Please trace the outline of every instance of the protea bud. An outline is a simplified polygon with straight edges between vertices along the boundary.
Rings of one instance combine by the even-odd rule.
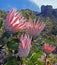
[[[29,21],[31,22],[27,22],[27,30],[29,34],[33,37],[35,37],[39,35],[43,29],[44,29],[45,25],[44,23],[40,23],[37,21],[33,22]]]
[[[54,51],[56,47],[54,46],[49,45],[45,43],[44,46],[44,48],[45,52],[50,53]]]
[[[24,24],[26,20],[21,14],[16,11],[16,9],[11,9],[13,10],[10,10],[8,14],[4,23],[4,26],[5,30],[11,33],[14,33],[21,30],[25,29],[25,24]]]
[[[26,35],[21,35],[20,39],[20,43],[19,47],[20,45],[19,52],[19,57],[27,57],[29,53],[31,46],[31,42],[32,38],[31,38],[25,34]]]

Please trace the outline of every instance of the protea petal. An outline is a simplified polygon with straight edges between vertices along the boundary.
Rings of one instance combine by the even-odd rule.
[[[43,29],[44,29],[45,25],[44,23],[40,23],[37,21],[33,22],[29,21],[31,22],[27,22],[27,30],[29,34],[33,37],[35,37],[40,34]]]
[[[10,10],[8,14],[4,23],[5,30],[11,33],[15,33],[26,28],[25,24],[26,20],[21,14],[22,13],[19,13],[15,10],[17,9],[13,9],[11,10]]]
[[[19,57],[27,57],[29,53],[31,46],[31,42],[32,38],[31,38],[25,34],[26,35],[21,35],[20,40],[21,43],[19,43],[20,48],[19,49]]]
[[[44,46],[44,50],[48,53],[50,53],[54,51],[56,47],[54,46],[49,45],[45,43]]]
[[[12,23],[11,22],[14,16],[14,13],[17,11],[15,9],[11,9],[13,10],[9,11],[9,13],[7,17],[8,18],[7,22],[8,20],[8,23]]]

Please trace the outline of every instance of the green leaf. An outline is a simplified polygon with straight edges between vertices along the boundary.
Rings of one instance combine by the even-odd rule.
[[[28,65],[34,65],[32,61],[30,61],[29,60]]]
[[[26,64],[26,59],[24,58],[22,58],[22,64]]]
[[[19,39],[13,39],[12,41],[16,42],[14,43],[19,43]]]
[[[3,22],[2,20],[0,23],[0,29],[1,29]]]
[[[37,60],[35,63],[35,65],[37,64],[38,65],[44,65],[41,61]]]
[[[7,32],[6,31],[3,35],[4,37],[9,38],[10,36],[11,35]]]
[[[0,39],[0,45],[5,44],[2,42],[4,41]]]
[[[12,40],[8,42],[7,45],[9,49],[13,50],[17,50],[19,46],[18,43],[17,44],[15,40]]]
[[[13,56],[9,56],[8,59],[7,63],[4,65],[18,65],[19,63],[17,59]]]
[[[38,57],[36,56],[39,56],[35,53],[34,53],[31,58],[31,61],[35,63],[36,60],[37,62]]]
[[[57,59],[55,58],[50,58],[51,62],[57,62]]]
[[[43,54],[44,53],[40,51],[36,53],[38,56],[38,58],[42,56]]]
[[[40,56],[44,54],[40,51],[39,52],[32,54],[32,56],[30,60],[30,61],[34,62],[33,63],[37,61],[39,57],[42,57]]]

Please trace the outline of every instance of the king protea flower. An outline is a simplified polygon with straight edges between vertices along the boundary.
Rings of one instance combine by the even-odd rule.
[[[45,25],[42,21],[42,23],[37,22],[39,21],[31,22],[32,21],[28,22],[27,23],[27,30],[29,34],[33,37],[35,37],[39,35],[43,29],[44,29]]]
[[[16,9],[11,9],[13,10],[10,10],[8,14],[4,23],[5,30],[11,33],[14,33],[21,30],[25,29],[25,24],[24,24],[26,20],[21,14],[16,11]]]
[[[49,45],[45,43],[44,46],[44,50],[48,53],[50,53],[54,51],[56,47],[54,46]]]
[[[29,53],[31,46],[31,42],[32,38],[28,36],[25,34],[26,35],[21,35],[20,40],[20,42],[19,47],[20,45],[19,52],[19,57],[27,57]]]

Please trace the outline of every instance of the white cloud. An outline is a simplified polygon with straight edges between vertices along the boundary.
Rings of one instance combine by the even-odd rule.
[[[41,5],[52,5],[54,7],[52,8],[57,8],[57,0],[28,0],[34,3],[38,6],[41,7]]]

